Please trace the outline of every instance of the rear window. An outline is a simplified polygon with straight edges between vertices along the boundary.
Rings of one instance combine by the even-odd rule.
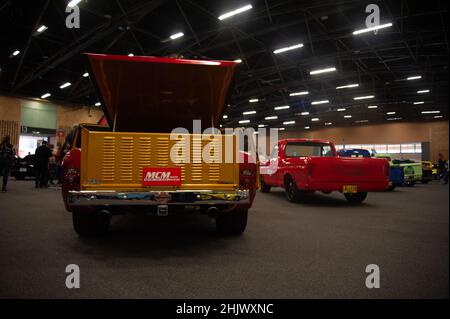
[[[331,147],[329,144],[315,143],[297,143],[288,143],[285,149],[285,153],[287,157],[307,157],[311,156],[320,157],[333,157],[334,155]]]

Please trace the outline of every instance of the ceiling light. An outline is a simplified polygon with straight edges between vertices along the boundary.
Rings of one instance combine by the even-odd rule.
[[[250,123],[250,120],[240,120],[238,123],[240,124],[249,123]]]
[[[133,57],[135,55],[133,53],[129,53],[128,55],[129,57]]]
[[[336,68],[335,67],[332,67],[328,68],[321,69],[310,71],[310,75],[312,75],[324,73],[336,71]]]
[[[89,73],[87,72],[83,74],[83,77],[88,77],[89,75]]]
[[[371,99],[375,97],[373,95],[369,95],[367,96],[363,96],[355,97],[352,99],[356,100]]]
[[[261,128],[266,126],[263,124],[259,124],[258,127]]]
[[[237,59],[232,62],[238,63],[242,63],[242,60],[241,59]]]
[[[366,123],[370,121],[367,120],[357,120],[359,121],[355,121],[355,123]]]
[[[431,91],[428,89],[424,90],[420,90],[416,92],[419,94],[428,93]]]
[[[219,20],[223,20],[238,14],[249,10],[252,9],[252,5],[248,4],[249,5],[246,5],[237,9],[227,12],[223,14],[218,17]]]
[[[176,39],[184,36],[184,33],[182,32],[177,32],[179,33],[172,34],[170,37],[171,40],[175,40]]]
[[[346,111],[346,109],[344,108],[338,108],[337,111],[340,112]]]
[[[399,117],[394,117],[396,118],[387,118],[388,121],[393,121],[399,120],[403,119]]]
[[[41,26],[37,29],[38,34],[39,33],[41,33],[47,30],[48,28],[47,26],[43,25]]]
[[[274,110],[281,110],[288,109],[291,107],[288,105],[284,105],[286,106],[280,106],[274,107]]]
[[[41,99],[45,99],[51,96],[51,94],[50,93],[46,93],[42,95],[41,98]]]
[[[223,115],[223,119],[228,119],[228,116],[227,115]]]
[[[388,112],[385,114],[389,115],[393,115],[397,113],[395,112]]]
[[[16,56],[20,54],[20,51],[19,50],[15,50],[12,54],[12,56]]]
[[[101,104],[102,103],[99,102],[95,103],[95,106],[101,106]]]
[[[327,122],[323,125],[328,126],[332,125],[332,122]]]
[[[282,125],[292,125],[296,123],[295,121],[287,121],[282,123],[284,124]]]
[[[60,86],[60,89],[63,89],[68,87],[72,85],[71,84],[70,82],[67,82],[63,84]]]
[[[306,116],[310,114],[309,112],[301,112],[302,117],[303,116]]]
[[[358,84],[350,84],[348,85],[340,86],[336,87],[336,89],[340,89],[349,88],[357,87],[360,85]]]
[[[311,102],[312,105],[316,105],[329,103],[329,100],[321,100],[319,101],[315,101]]]
[[[352,118],[352,115],[344,115],[344,118]]]
[[[379,107],[375,105],[371,105],[367,107],[370,109],[376,109]]]
[[[384,24],[369,28],[357,30],[353,32],[353,35],[356,35],[373,31],[389,27],[393,26],[392,25],[392,23],[388,23]]]
[[[410,76],[412,77],[408,77],[407,80],[413,80],[420,79],[423,77],[421,76]]]
[[[302,92],[298,92],[290,93],[289,96],[293,96],[306,95],[310,93],[307,91],[300,91]]]
[[[250,99],[249,101],[250,103],[254,103],[259,101],[259,99]]]
[[[68,3],[68,7],[72,7],[71,8],[76,6],[78,3],[82,1],[83,0],[72,0]]]
[[[310,126],[305,126],[304,129],[308,130],[309,128],[310,130]]]
[[[278,130],[284,131],[285,129],[283,126],[282,128],[278,128]]]
[[[243,115],[247,115],[256,114],[256,111],[247,111],[242,113]]]
[[[424,101],[419,101],[417,102],[412,103],[415,105],[424,104]]]
[[[311,120],[312,122],[316,122],[319,121],[319,118],[312,118]]]
[[[266,119],[264,120],[273,120],[278,119],[278,116],[269,116],[264,118]]]
[[[288,51],[289,51],[303,47],[303,44],[301,43],[293,45],[286,47],[285,47],[278,49],[274,50],[273,53],[276,54],[282,53]]]
[[[439,119],[444,117],[440,115],[438,116],[434,116],[435,119]]]
[[[420,113],[425,114],[437,114],[441,112],[439,111],[423,111]]]

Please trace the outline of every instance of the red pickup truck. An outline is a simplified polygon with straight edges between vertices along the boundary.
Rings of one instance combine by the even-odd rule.
[[[327,194],[336,191],[343,192],[349,203],[360,203],[364,201],[369,191],[385,191],[389,185],[389,163],[385,160],[369,158],[338,157],[333,143],[324,140],[296,138],[280,140],[274,147],[269,159],[261,163],[261,192],[269,192],[271,187],[281,187],[285,189],[287,200],[295,202],[300,201],[306,194],[320,191]]]

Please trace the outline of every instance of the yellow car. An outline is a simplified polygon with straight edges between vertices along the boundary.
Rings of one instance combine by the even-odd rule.
[[[425,184],[433,180],[433,163],[430,161],[422,161],[422,178],[421,182],[424,184]],[[437,168],[436,170],[436,175],[437,173]]]

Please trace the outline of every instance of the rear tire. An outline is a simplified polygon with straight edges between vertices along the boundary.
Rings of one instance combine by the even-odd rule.
[[[392,185],[388,187],[387,190],[387,191],[391,192],[395,190],[396,186],[394,185]]]
[[[270,192],[271,188],[271,186],[266,184],[261,176],[260,181],[260,192],[265,193],[266,193]]]
[[[361,203],[365,200],[367,196],[367,192],[359,192],[354,194],[348,193],[344,194],[348,202],[351,203],[357,204]]]
[[[73,226],[76,233],[80,236],[85,237],[98,236],[106,234],[108,232],[110,223],[110,217],[98,214],[99,213],[83,212],[72,212],[73,222]]]
[[[285,179],[285,191],[288,201],[293,202],[298,202],[302,200],[301,192],[297,187],[294,180],[289,176],[288,175]]]
[[[216,217],[216,229],[219,234],[224,235],[241,235],[245,231],[247,223],[248,215],[248,209],[237,208],[235,210],[221,214]]]

